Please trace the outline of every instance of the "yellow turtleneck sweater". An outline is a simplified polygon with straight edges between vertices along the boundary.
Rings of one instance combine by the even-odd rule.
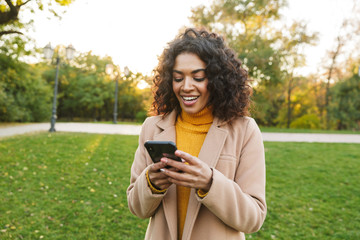
[[[197,114],[190,115],[183,111],[177,119],[176,126],[176,144],[178,149],[197,157],[199,153],[204,141],[208,131],[213,121],[211,109],[205,108]],[[187,210],[189,197],[190,193],[190,188],[179,186],[177,186],[177,204],[178,226],[178,239],[181,239],[183,231]]]

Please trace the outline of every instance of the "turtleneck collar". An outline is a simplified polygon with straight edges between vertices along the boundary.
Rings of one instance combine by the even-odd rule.
[[[193,125],[199,125],[210,124],[213,122],[213,118],[212,111],[211,107],[205,107],[204,109],[197,113],[193,114],[189,114],[182,110],[179,120]]]

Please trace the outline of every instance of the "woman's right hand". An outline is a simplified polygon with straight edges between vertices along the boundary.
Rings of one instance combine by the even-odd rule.
[[[149,179],[151,183],[153,186],[154,187],[160,190],[163,190],[169,188],[172,184],[172,183],[168,181],[168,176],[167,176],[159,169],[163,169],[166,165],[166,164],[162,162],[157,162],[159,163],[155,163],[150,166],[148,172]]]

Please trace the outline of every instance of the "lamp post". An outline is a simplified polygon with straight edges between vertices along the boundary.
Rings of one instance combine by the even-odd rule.
[[[58,86],[58,80],[60,61],[60,56],[59,51],[62,46],[57,46],[55,49],[57,54],[56,57],[56,71],[54,89],[54,93],[52,111],[51,122],[51,126],[49,130],[49,132],[55,132],[55,125],[57,116],[56,115],[56,105]],[[46,59],[52,59],[54,53],[54,49],[52,48],[50,43],[44,47],[44,55]],[[75,51],[74,47],[70,44],[66,49],[66,57],[69,61],[70,60],[72,59]]]
[[[113,64],[107,64],[105,70],[106,74],[110,75],[114,74],[115,76],[115,89],[114,104],[113,123],[116,124],[117,124],[118,106],[118,80],[120,75],[119,68],[120,70],[119,66],[114,72],[114,68]],[[124,74],[127,78],[129,76],[130,72],[127,66],[124,69]]]

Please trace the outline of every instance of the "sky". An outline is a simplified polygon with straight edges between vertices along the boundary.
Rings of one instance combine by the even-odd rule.
[[[149,74],[157,64],[157,58],[161,53],[166,44],[174,38],[182,26],[190,26],[188,18],[191,14],[191,8],[201,4],[209,5],[210,0],[184,0],[180,1],[170,0],[104,0],[100,1],[90,0],[76,0],[67,9],[61,20],[47,18],[45,13],[37,14],[34,19],[34,28],[31,35],[36,41],[38,47],[42,47],[50,42],[52,46],[72,44],[77,51],[82,52],[92,51],[92,53],[101,56],[111,56],[115,64],[119,65],[122,70],[127,65],[131,71]],[[289,0],[289,7],[283,10],[286,21],[301,20],[308,23],[309,30],[319,32],[319,45],[306,50],[308,66],[303,70],[305,74],[316,71],[319,64],[326,51],[334,45],[334,40],[344,17],[351,13],[353,0]]]
[[[307,59],[307,66],[300,70],[304,71],[300,74],[304,75],[319,72],[319,68],[326,55],[326,52],[335,48],[336,44],[335,40],[340,31],[343,20],[351,15],[354,6],[354,2],[359,0],[289,0],[289,5],[283,13],[286,21],[290,22],[294,20],[301,20],[308,24],[308,29],[313,32],[318,32],[319,39],[316,45],[307,47],[304,52]]]

